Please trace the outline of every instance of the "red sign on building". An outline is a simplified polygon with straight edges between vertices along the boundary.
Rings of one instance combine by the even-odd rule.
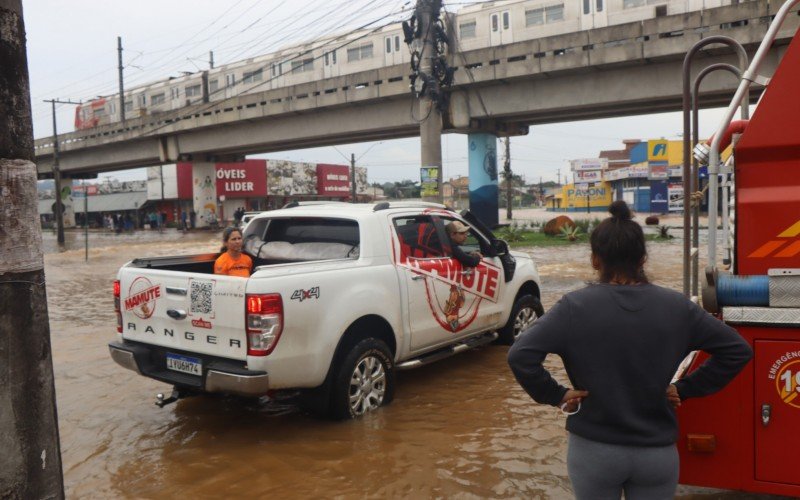
[[[215,164],[216,180],[216,196],[225,196],[231,198],[246,198],[266,196],[267,191],[266,168],[266,160],[245,160],[244,162],[228,163],[219,163]]]
[[[350,197],[350,178],[349,167],[343,165],[317,164],[317,194],[323,196]]]

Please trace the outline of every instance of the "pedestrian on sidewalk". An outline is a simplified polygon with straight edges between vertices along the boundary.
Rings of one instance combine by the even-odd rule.
[[[577,499],[620,498],[623,492],[628,500],[673,498],[677,486],[679,465],[675,443],[678,436],[676,409],[686,398],[706,396],[720,390],[742,370],[752,356],[752,349],[735,330],[711,315],[679,293],[649,283],[643,267],[647,257],[643,232],[624,201],[616,201],[608,208],[612,216],[601,222],[590,234],[591,262],[599,277],[598,282],[563,296],[553,308],[520,336],[509,352],[508,360],[517,381],[536,402],[560,407],[568,416],[565,428],[569,431],[567,465],[574,492]],[[697,370],[675,382],[670,382],[681,361],[693,350],[703,350],[711,355]],[[559,354],[573,388],[565,387],[555,381],[542,364],[548,353]]]

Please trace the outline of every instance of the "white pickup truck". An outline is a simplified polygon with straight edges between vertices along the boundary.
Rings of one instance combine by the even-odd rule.
[[[225,393],[259,397],[281,391],[296,392],[309,407],[337,419],[357,417],[392,401],[396,370],[413,368],[495,340],[508,344],[543,313],[537,269],[529,255],[509,251],[505,242],[497,239],[468,212],[458,214],[441,205],[385,202],[374,204],[324,204],[302,205],[262,213],[249,222],[244,232],[245,250],[254,260],[254,273],[248,278],[212,274],[216,254],[136,259],[122,267],[114,284],[118,339],[109,344],[111,356],[121,366],[176,387],[169,399],[159,401],[160,406],[186,395],[200,393]],[[471,228],[464,250],[479,250],[484,256],[476,268],[465,268],[452,256],[444,225],[456,219]]]

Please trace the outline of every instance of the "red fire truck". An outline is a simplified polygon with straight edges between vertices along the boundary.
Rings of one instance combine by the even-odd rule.
[[[688,400],[679,408],[680,434],[681,483],[761,493],[800,496],[800,305],[800,119],[800,33],[795,35],[759,102],[756,113],[746,125],[735,147],[734,160],[735,188],[733,246],[735,250],[731,272],[708,268],[703,293],[703,306],[736,328],[755,350],[754,359],[728,387],[711,397]],[[717,180],[719,151],[734,113],[744,97],[782,22],[794,11],[800,0],[789,0],[778,12],[734,99],[710,149],[709,176],[711,181]],[[709,263],[716,262],[716,216],[712,207],[709,214]],[[710,181],[709,206],[716,207],[716,183]],[[690,363],[689,372],[705,359],[701,354]],[[742,122],[732,125],[741,128]]]

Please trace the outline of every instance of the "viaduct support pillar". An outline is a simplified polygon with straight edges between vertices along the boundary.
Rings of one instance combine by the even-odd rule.
[[[199,162],[195,161],[192,165],[192,183],[193,211],[195,215],[193,218],[193,226],[196,228],[208,227],[212,221],[221,222],[219,219],[219,207],[217,203],[215,162]]]
[[[497,160],[496,148],[497,136],[489,133],[469,133],[468,137],[469,179],[469,189],[470,211],[489,228],[497,226],[499,219]]]

